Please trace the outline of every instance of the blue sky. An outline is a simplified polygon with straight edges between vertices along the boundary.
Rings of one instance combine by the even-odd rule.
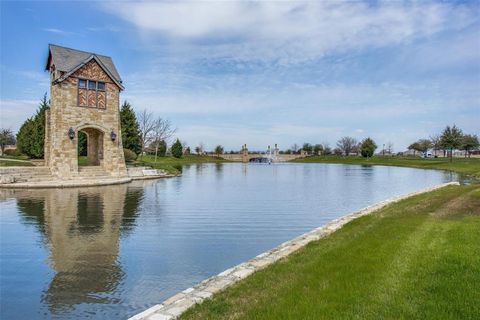
[[[333,147],[338,138],[347,135],[360,139],[371,136],[380,144],[393,142],[395,151],[401,151],[412,141],[441,131],[444,126],[455,123],[468,133],[480,134],[480,2],[326,2],[146,2],[91,2],[1,1],[0,110],[1,126],[17,130],[25,118],[33,115],[43,94],[49,90],[48,75],[44,70],[48,42],[112,56],[125,84],[121,98],[129,100],[138,112],[145,108],[173,122],[178,127],[177,136],[194,148],[201,141],[211,150],[218,143],[236,151],[246,142],[251,149],[264,150],[267,145],[277,143],[285,150],[295,143],[328,143]]]

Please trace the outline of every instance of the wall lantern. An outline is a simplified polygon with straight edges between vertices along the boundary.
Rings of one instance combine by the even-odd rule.
[[[116,140],[117,136],[117,134],[112,130],[110,134],[111,140],[114,141]]]
[[[71,126],[68,131],[68,138],[69,136],[70,140],[73,140],[75,137],[75,132],[73,128]]]

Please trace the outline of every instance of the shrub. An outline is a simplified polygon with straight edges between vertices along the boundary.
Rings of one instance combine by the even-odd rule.
[[[370,138],[367,138],[363,140],[360,147],[362,157],[372,157],[377,147],[376,143]]]
[[[7,149],[4,151],[4,155],[13,156],[20,156],[22,155],[20,151],[19,150],[15,148],[16,149]]]
[[[137,156],[132,150],[123,148],[125,160],[127,162],[130,162],[136,160]]]
[[[158,156],[163,157],[166,155],[167,147],[167,145],[165,141],[163,140],[159,142],[158,151]]]
[[[181,143],[178,138],[172,146],[171,149],[172,156],[176,158],[181,158],[183,153],[183,148]]]
[[[224,150],[223,146],[219,145],[217,145],[214,152],[216,153],[214,154],[218,157],[224,153]]]

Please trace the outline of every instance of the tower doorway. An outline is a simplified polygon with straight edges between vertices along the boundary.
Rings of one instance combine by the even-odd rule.
[[[83,128],[78,131],[78,144],[77,148],[78,152],[78,166],[98,166],[102,165],[103,161],[103,149],[104,133],[96,128],[86,127],[88,128]]]

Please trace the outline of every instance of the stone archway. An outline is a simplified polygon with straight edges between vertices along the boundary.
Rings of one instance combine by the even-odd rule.
[[[91,166],[100,166],[103,164],[104,154],[104,135],[105,135],[104,131],[98,129],[94,127],[82,127],[77,130],[86,134],[87,138],[87,162],[82,165]]]

